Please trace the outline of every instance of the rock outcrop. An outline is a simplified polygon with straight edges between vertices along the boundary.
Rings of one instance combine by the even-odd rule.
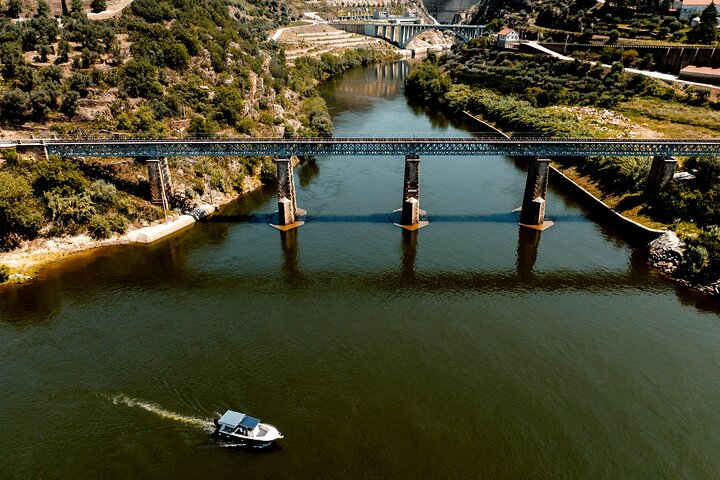
[[[666,232],[648,245],[649,249],[648,258],[652,265],[659,270],[668,275],[673,275],[678,268],[682,260],[685,249],[685,245],[674,232]]]

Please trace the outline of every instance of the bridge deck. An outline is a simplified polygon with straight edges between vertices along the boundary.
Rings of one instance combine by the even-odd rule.
[[[688,156],[692,155],[709,156],[720,156],[720,139],[655,139],[651,140],[623,139],[553,138],[544,137],[505,138],[491,136],[463,138],[364,138],[360,137],[308,138],[116,138],[5,140],[0,139],[0,146],[45,147],[49,154],[79,157],[152,157],[175,156],[267,156],[312,155],[351,155],[362,156],[385,155],[442,155],[559,157],[566,156]]]

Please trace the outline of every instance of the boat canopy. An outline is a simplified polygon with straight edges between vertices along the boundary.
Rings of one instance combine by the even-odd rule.
[[[221,424],[229,426],[234,428],[240,426],[247,428],[254,428],[259,424],[260,420],[256,418],[248,416],[246,414],[229,410],[227,410],[218,421]]]

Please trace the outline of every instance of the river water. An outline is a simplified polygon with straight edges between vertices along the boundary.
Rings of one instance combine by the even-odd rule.
[[[255,192],[226,207],[215,219],[150,246],[107,248],[49,268],[37,283],[0,290],[0,478],[217,478],[244,475],[254,478],[715,478],[720,470],[720,318],[715,304],[678,289],[645,266],[642,253],[551,184],[547,212],[557,224],[539,235],[520,229],[512,210],[519,206],[525,182],[523,163],[502,157],[428,157],[421,160],[421,203],[431,223],[413,235],[391,224],[391,211],[400,207],[404,158],[320,157],[297,168],[298,205],[309,211],[308,224],[285,236],[266,224],[277,202],[273,188]],[[330,106],[338,135],[471,135],[466,127],[407,103],[402,91],[405,63],[356,69],[327,84],[323,92]],[[277,448],[263,450],[221,447],[208,437],[209,420],[230,407],[275,424],[285,435]]]

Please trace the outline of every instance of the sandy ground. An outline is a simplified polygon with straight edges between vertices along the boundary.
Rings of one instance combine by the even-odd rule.
[[[76,253],[104,246],[119,245],[131,243],[125,236],[116,235],[104,240],[94,240],[86,234],[70,237],[46,239],[37,239],[25,242],[18,248],[9,252],[0,253],[0,264],[8,265],[13,273],[10,276],[9,283],[22,283],[32,280],[43,266],[70,256]]]
[[[576,116],[580,122],[601,131],[605,131],[621,137],[627,137],[643,139],[653,139],[664,138],[663,134],[649,128],[645,125],[634,123],[629,119],[620,113],[604,109],[586,106],[558,106],[548,107],[551,109],[572,114]]]

